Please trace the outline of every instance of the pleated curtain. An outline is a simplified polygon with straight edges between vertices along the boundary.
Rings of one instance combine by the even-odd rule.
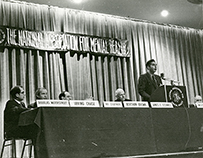
[[[115,99],[114,91],[118,88],[123,88],[126,92],[126,96],[132,100],[141,100],[137,90],[137,81],[140,75],[146,72],[145,65],[146,61],[153,58],[157,61],[158,65],[157,74],[164,73],[166,77],[180,81],[180,85],[186,85],[189,102],[193,102],[196,94],[202,95],[203,55],[202,57],[203,31],[194,29],[171,25],[158,24],[150,22],[113,16],[89,12],[29,3],[24,2],[4,1],[0,1],[0,26],[4,26],[31,30],[36,31],[45,31],[64,32],[111,38],[123,39],[128,41],[128,48],[131,54],[129,58],[110,56],[102,56],[89,53],[68,51],[64,52],[5,47],[0,47],[0,110],[2,115],[1,122],[2,125],[0,130],[3,131],[3,112],[6,101],[10,98],[9,93],[10,89],[16,85],[22,85],[26,93],[25,104],[33,103],[35,99],[35,90],[40,87],[45,87],[48,91],[50,99],[57,99],[60,92],[65,90],[69,91],[76,100],[80,99],[82,100],[91,97],[101,102],[106,101],[111,101]],[[0,142],[3,138],[2,134]]]

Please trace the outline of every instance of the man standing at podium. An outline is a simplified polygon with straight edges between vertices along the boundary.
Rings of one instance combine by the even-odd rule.
[[[152,60],[147,61],[146,66],[147,71],[144,75],[143,73],[139,78],[138,83],[138,91],[141,96],[142,96],[142,100],[145,101],[150,101],[150,97],[153,92],[160,86],[162,85],[162,82],[161,77],[155,74],[153,73],[155,73],[157,69],[157,65],[154,59],[150,59]]]

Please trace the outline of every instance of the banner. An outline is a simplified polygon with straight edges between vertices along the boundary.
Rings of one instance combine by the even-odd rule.
[[[4,27],[0,27],[0,46],[7,46],[24,48],[41,50],[54,51],[69,51],[67,50],[75,51],[83,53],[91,53],[103,55],[109,55],[125,57],[129,57],[130,55],[128,48],[128,41],[126,40],[117,39],[109,38],[99,37],[84,35],[68,33],[57,32],[47,31],[32,31],[20,29]]]

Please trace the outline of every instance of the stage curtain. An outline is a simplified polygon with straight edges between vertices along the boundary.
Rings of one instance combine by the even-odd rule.
[[[146,61],[152,58],[156,60],[158,64],[157,74],[164,73],[167,78],[170,78],[175,80],[180,81],[180,85],[186,85],[189,102],[193,102],[196,94],[202,95],[202,90],[203,86],[201,81],[202,75],[202,69],[200,68],[202,65],[202,54],[201,56],[202,48],[202,31],[198,30],[180,27],[159,25],[150,23],[131,22],[135,25],[131,25],[132,29],[131,31],[133,43],[132,46],[133,47],[131,59],[132,60],[133,68],[135,83],[137,85],[136,81],[140,74],[146,72],[145,65]]]
[[[189,102],[193,102],[193,98],[197,94],[203,95],[202,91],[203,85],[202,81],[203,69],[203,56],[201,55],[203,48],[203,31],[183,27],[168,25],[158,24],[150,22],[96,13],[89,12],[29,3],[24,2],[6,1],[0,1],[0,26],[12,27],[40,31],[49,31],[64,32],[128,40],[128,47],[131,54],[130,58],[103,56],[80,52],[76,53],[71,51],[63,52],[44,51],[40,50],[1,47],[0,50],[0,106],[0,110],[3,118],[3,111],[5,103],[9,98],[9,94],[10,88],[16,85],[21,85],[25,88],[26,94],[25,102],[28,104],[35,101],[35,90],[39,87],[44,87],[48,89],[49,99],[57,99],[60,92],[67,89],[73,95],[73,99],[86,99],[92,97],[101,102],[115,99],[115,90],[119,87],[125,89],[127,98],[134,100],[141,100],[137,90],[137,81],[140,75],[146,72],[145,64],[147,60],[154,58],[158,64],[157,74],[164,73],[166,77],[180,81],[180,85],[186,85]],[[1,119],[1,123],[3,126],[3,119]],[[1,131],[4,129],[2,125]]]
[[[14,68],[13,73],[8,75],[13,79],[13,82],[5,85],[8,91],[13,86],[17,84],[23,85],[26,90],[26,103],[28,104],[34,101],[34,93],[37,87],[44,87],[48,89],[50,99],[57,99],[60,92],[67,89],[73,95],[73,99],[84,99],[92,97],[99,100],[101,103],[105,100],[114,100],[115,98],[114,93],[116,88],[124,88],[126,92],[126,96],[134,100],[136,99],[135,94],[135,85],[132,76],[132,71],[130,59],[128,58],[101,56],[81,52],[77,53],[69,52],[51,52],[36,50],[20,50],[16,48],[9,50],[1,50],[6,55],[5,51],[10,51],[14,54],[11,59],[18,63],[19,59],[23,62],[20,69]],[[42,31],[51,31],[76,33],[95,36],[124,39],[130,39],[131,35],[129,33],[130,28],[128,27],[129,23],[128,21],[102,15],[85,12],[85,13],[78,11],[68,9],[64,9],[56,7],[51,7],[44,5],[31,4],[22,2],[2,2],[0,6],[4,14],[1,17],[1,25],[5,26]],[[3,102],[10,97],[8,94],[2,98]],[[12,62],[5,62],[9,68]],[[22,73],[18,74],[20,70]]]

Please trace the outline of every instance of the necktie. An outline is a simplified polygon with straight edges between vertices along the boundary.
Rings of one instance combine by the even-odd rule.
[[[20,104],[22,108],[25,108],[25,105],[22,101]]]
[[[152,79],[156,86],[157,88],[158,86],[157,81],[154,75],[152,75]]]

